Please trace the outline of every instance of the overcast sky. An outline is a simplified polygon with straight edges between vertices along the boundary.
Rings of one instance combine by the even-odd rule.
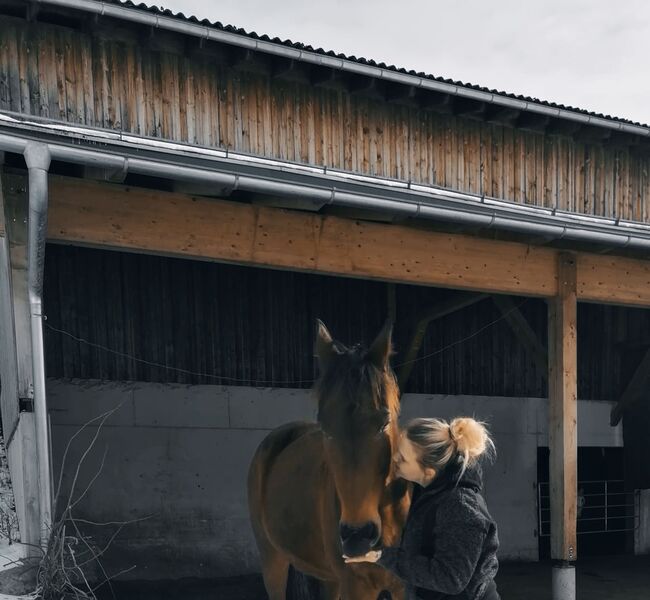
[[[380,0],[164,0],[164,7],[257,32],[367,58],[410,69],[639,121],[650,124],[650,0],[636,0]]]

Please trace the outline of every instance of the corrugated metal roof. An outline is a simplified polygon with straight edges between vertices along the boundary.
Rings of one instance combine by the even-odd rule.
[[[183,13],[141,3],[136,3],[129,0],[102,0],[106,4],[110,4],[172,18],[205,26],[230,33],[303,51],[322,55],[390,71],[443,83],[523,102],[532,103],[554,109],[562,110],[619,123],[650,129],[650,125],[627,119],[586,110],[571,106],[547,101],[529,96],[520,95],[460,81],[436,76],[431,74],[410,70],[363,57],[350,56],[321,48],[315,48],[310,45],[254,32],[216,21],[201,19],[193,15],[187,16]],[[590,122],[595,126],[599,123]]]

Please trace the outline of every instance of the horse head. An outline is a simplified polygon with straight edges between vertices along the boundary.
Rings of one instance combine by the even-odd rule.
[[[392,325],[387,323],[368,349],[359,345],[348,347],[334,340],[323,323],[319,321],[316,348],[320,369],[320,376],[315,387],[318,404],[318,421],[322,430],[325,460],[333,479],[340,509],[339,532],[343,553],[348,556],[360,556],[381,543],[382,525],[379,508],[386,485],[392,476],[392,456],[398,442],[399,393],[395,377],[389,365]]]

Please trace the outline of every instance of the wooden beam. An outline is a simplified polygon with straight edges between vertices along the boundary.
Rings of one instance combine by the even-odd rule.
[[[404,86],[403,84],[386,84],[386,93],[385,98],[387,102],[400,105],[409,106],[413,108],[420,108],[421,104],[420,98],[421,96],[421,90],[412,86]]]
[[[556,135],[571,136],[579,131],[582,126],[582,124],[578,122],[565,119],[551,118],[546,130],[546,133]]]
[[[467,235],[437,232],[409,225],[377,223],[214,199],[199,198],[188,195],[77,179],[51,177],[51,205],[48,234],[51,241],[228,262],[485,292],[550,298],[557,294],[557,249],[514,242],[494,240]],[[650,261],[578,252],[578,297],[579,301],[650,307]]]
[[[573,134],[574,139],[579,142],[586,143],[602,143],[610,138],[613,130],[603,128],[590,125],[583,125],[578,131]]]
[[[449,94],[433,91],[422,92],[421,99],[421,105],[423,109],[443,114],[453,114],[453,109],[454,100]]]
[[[263,53],[248,49],[238,49],[240,52],[234,51],[234,47],[231,47],[230,51],[233,52],[232,65],[234,69],[239,71],[260,74],[268,74],[271,70],[271,57]]]
[[[485,116],[487,106],[485,102],[466,98],[457,97],[454,101],[453,108],[453,114],[470,118],[483,120]]]
[[[515,123],[515,127],[524,130],[540,133],[544,133],[550,122],[550,117],[546,115],[529,112],[522,112],[517,119]]]
[[[316,66],[312,68],[310,76],[311,82],[315,87],[320,87],[337,91],[348,91],[348,82],[343,72],[338,69]]]
[[[309,84],[310,82],[310,77],[309,66],[303,62],[298,61],[291,59],[284,59],[280,58],[275,60],[272,65],[272,74],[273,78],[288,81]]]
[[[577,281],[576,256],[564,254],[559,254],[558,263],[559,284],[557,296],[548,302],[549,357],[548,361],[549,405],[550,492],[551,524],[551,559],[573,563],[576,559],[577,479],[577,298],[576,287]]]
[[[400,389],[404,389],[409,379],[422,344],[427,330],[431,322],[474,304],[486,298],[486,294],[470,294],[461,292],[455,295],[451,298],[445,300],[425,311],[419,318],[414,328],[413,333],[399,371],[398,376],[398,382]]]
[[[511,242],[498,242],[464,235],[440,233],[406,226],[376,223],[220,200],[215,200],[112,184],[53,177],[50,181],[50,208],[48,234],[50,241],[236,263],[470,290],[486,290],[537,296],[550,296],[556,293],[555,251],[547,248],[536,248]]]
[[[350,79],[349,86],[349,91],[352,96],[360,96],[374,100],[384,101],[386,92],[384,82],[377,78],[373,77],[355,76]]]
[[[509,324],[516,336],[531,356],[542,373],[546,374],[548,365],[547,356],[547,350],[539,339],[537,335],[528,322],[511,297],[498,295],[492,297],[495,304],[502,314],[507,323]]]
[[[627,305],[645,307],[650,306],[650,261],[607,255],[580,253],[578,257],[578,297],[580,301],[609,304]]]
[[[644,393],[648,394],[650,383],[650,348],[646,352],[615,407],[613,407],[610,416],[610,425],[615,427],[619,423],[625,411],[629,407],[642,397]]]
[[[520,109],[495,105],[487,105],[485,115],[485,120],[490,123],[513,126],[521,113]]]

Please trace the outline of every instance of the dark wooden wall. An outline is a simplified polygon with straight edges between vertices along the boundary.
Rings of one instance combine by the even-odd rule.
[[[316,373],[313,355],[314,318],[322,318],[335,336],[345,342],[371,341],[386,317],[388,309],[388,285],[377,282],[70,247],[51,245],[47,246],[45,302],[46,312],[46,363],[48,376],[240,385],[274,385],[278,387],[309,387]],[[503,319],[490,326],[502,316],[490,298],[432,323],[419,356],[434,355],[415,364],[406,392],[516,396],[546,396],[545,376]],[[650,342],[650,311],[581,304],[579,308],[579,398],[616,400],[626,385],[636,356],[629,351]],[[396,321],[394,366],[401,361],[419,314],[447,297],[451,292],[434,288],[400,285],[395,288]],[[529,299],[520,308],[544,344],[546,335],[546,307],[543,301]],[[54,331],[53,327],[124,354],[175,367],[176,371],[147,365],[88,345]],[[190,374],[185,371],[224,376],[222,378]]]
[[[650,222],[650,157],[637,148],[515,128],[496,123],[466,118],[458,108],[450,114],[415,108],[358,90],[340,81],[341,90],[314,85],[313,80],[288,81],[261,60],[251,64],[213,46],[211,56],[197,50],[198,41],[156,32],[152,39],[145,31],[130,31],[126,25],[69,27],[5,17],[0,20],[0,109],[208,146],[223,147],[265,156],[438,185],[515,201],[591,214]]]
[[[627,410],[623,418],[623,427],[626,487],[630,490],[639,489],[650,489],[650,449],[649,445],[650,427],[650,399],[647,393],[643,398],[638,401]]]

